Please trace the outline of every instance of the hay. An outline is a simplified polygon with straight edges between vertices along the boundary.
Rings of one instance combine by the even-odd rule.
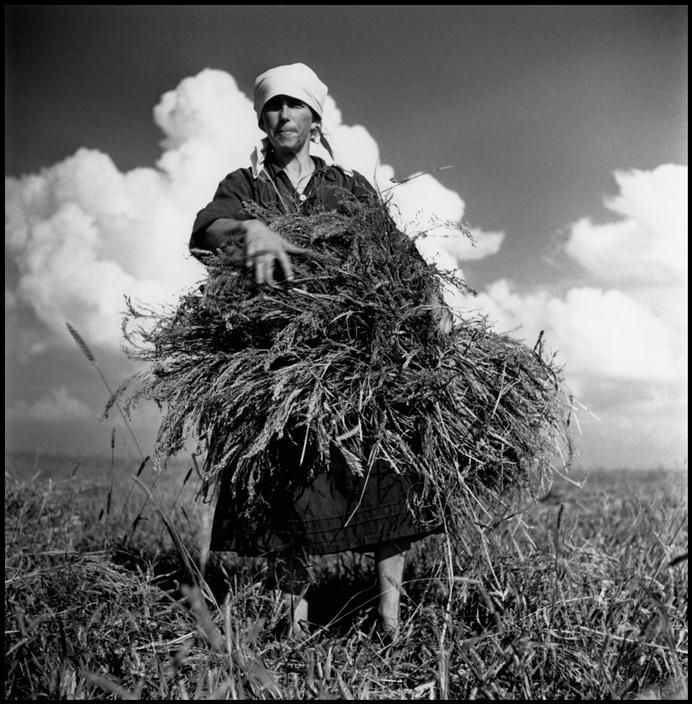
[[[464,289],[465,283],[423,262],[410,239],[395,228],[384,204],[345,204],[339,212],[301,216],[255,211],[288,240],[315,251],[315,257],[293,257],[295,279],[270,287],[257,287],[236,253],[209,257],[207,282],[182,296],[177,305],[162,311],[129,301],[123,327],[129,357],[151,364],[125,382],[113,398],[127,396],[127,410],[143,399],[153,399],[165,409],[154,452],[159,464],[182,450],[189,437],[199,438],[207,450],[202,472],[209,488],[215,487],[224,468],[232,467],[232,487],[238,503],[248,516],[264,502],[262,489],[278,482],[297,486],[329,468],[334,452],[341,455],[353,473],[365,476],[376,462],[386,462],[394,471],[411,476],[417,490],[408,507],[422,522],[439,523],[441,512],[454,523],[490,498],[502,498],[512,489],[549,480],[556,458],[566,467],[571,453],[568,434],[569,400],[563,388],[561,370],[543,356],[540,343],[533,349],[510,337],[496,333],[482,316],[462,321],[447,336],[439,331],[434,305],[442,280]]]

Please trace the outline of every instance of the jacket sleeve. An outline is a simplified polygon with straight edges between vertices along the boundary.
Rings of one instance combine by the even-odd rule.
[[[197,213],[193,226],[190,240],[191,246],[197,235],[205,230],[211,223],[220,218],[232,218],[240,220],[251,218],[243,209],[243,202],[253,198],[250,182],[244,169],[240,169],[226,176],[219,184],[211,201]]]

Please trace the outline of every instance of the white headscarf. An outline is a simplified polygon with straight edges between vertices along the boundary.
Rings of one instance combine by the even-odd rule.
[[[254,108],[259,122],[264,105],[272,98],[278,95],[286,95],[302,101],[307,105],[321,118],[323,113],[324,102],[327,96],[328,88],[309,67],[302,63],[295,63],[280,66],[267,70],[256,78],[254,86]]]

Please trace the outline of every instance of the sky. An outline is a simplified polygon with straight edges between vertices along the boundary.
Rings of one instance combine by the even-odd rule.
[[[478,294],[473,297],[447,296],[459,316],[483,313],[497,329],[533,346],[541,329],[575,399],[575,463],[582,468],[687,468],[687,5],[227,5],[5,5],[5,449],[82,456],[109,454],[114,429],[119,455],[139,457],[139,450],[118,414],[101,419],[110,392],[137,368],[123,351],[121,325],[125,296],[154,305],[174,305],[180,295],[203,280],[205,271],[186,251],[192,222],[225,174],[246,164],[260,134],[251,105],[254,77],[269,67],[299,61],[310,65],[330,88],[323,121],[339,163],[361,172],[392,199],[392,211],[407,234],[430,233],[417,241],[423,255],[443,269],[455,269]],[[129,423],[141,449],[150,453],[160,417],[158,409],[142,404]],[[90,363],[68,332],[67,322],[79,332],[94,357]],[[459,232],[460,221],[471,230],[474,244]]]

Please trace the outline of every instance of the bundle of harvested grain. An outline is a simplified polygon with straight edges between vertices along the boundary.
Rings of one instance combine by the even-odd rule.
[[[410,238],[396,229],[384,204],[350,204],[339,212],[307,216],[260,213],[284,238],[313,251],[314,255],[294,259],[295,279],[270,287],[258,287],[234,253],[210,257],[206,284],[184,295],[175,309],[157,311],[130,303],[123,327],[131,358],[153,363],[123,384],[114,397],[128,396],[126,409],[146,397],[166,407],[155,449],[159,462],[180,451],[190,436],[206,441],[205,479],[212,488],[225,468],[232,467],[232,485],[238,506],[247,515],[262,508],[262,486],[281,483],[297,487],[321,472],[329,472],[330,455],[337,451],[354,474],[367,475],[376,462],[386,462],[397,472],[409,475],[417,489],[408,506],[419,521],[439,524],[442,512],[450,520],[469,515],[482,498],[502,495],[510,488],[549,477],[555,452],[569,451],[568,425],[569,405],[559,370],[543,357],[540,344],[533,350],[507,336],[495,333],[484,318],[466,319],[446,335],[439,328],[436,312],[441,280],[465,289],[465,283],[423,261]]]

